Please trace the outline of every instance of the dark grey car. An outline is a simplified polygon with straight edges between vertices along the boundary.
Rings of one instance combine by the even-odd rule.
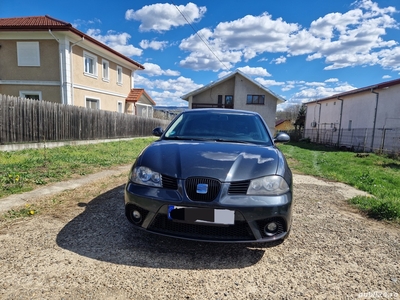
[[[184,111],[174,119],[164,131],[159,127],[152,132],[160,138],[143,150],[133,165],[125,189],[125,208],[127,219],[138,228],[154,233],[186,239],[221,242],[266,242],[283,240],[290,232],[292,217],[292,174],[283,155],[275,145],[275,141],[286,142],[290,140],[286,134],[281,134],[273,139],[266,124],[260,115],[253,112],[225,109],[197,109]]]

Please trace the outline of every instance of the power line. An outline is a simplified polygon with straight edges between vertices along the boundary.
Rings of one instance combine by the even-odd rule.
[[[209,45],[198,32],[194,26],[192,25],[193,21],[189,22],[189,21],[187,18],[174,2],[172,0],[172,3],[183,17],[188,24],[199,38],[203,43],[215,57],[222,65],[225,69],[225,70],[229,71],[229,69],[221,60],[211,48]]]

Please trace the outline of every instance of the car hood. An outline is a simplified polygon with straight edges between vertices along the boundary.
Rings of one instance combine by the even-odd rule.
[[[153,143],[146,148],[137,159],[135,164],[148,167],[155,171],[165,175],[184,179],[193,176],[198,176],[215,178],[221,181],[240,181],[274,174],[283,175],[284,170],[282,161],[284,160],[283,156],[279,150],[273,146],[208,141],[195,142],[197,141],[172,141],[160,140]]]

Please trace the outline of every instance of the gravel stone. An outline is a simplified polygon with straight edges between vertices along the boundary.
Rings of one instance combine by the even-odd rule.
[[[64,192],[30,200],[45,204],[56,199],[59,204],[43,210],[38,214],[28,218],[0,222],[0,299],[205,299],[369,299],[373,298],[400,299],[400,228],[395,225],[368,219],[347,205],[345,200],[363,193],[343,184],[324,181],[312,177],[294,174],[294,217],[291,234],[286,241],[278,245],[199,243],[157,236],[135,229],[124,216],[123,194],[125,177],[109,176]]]

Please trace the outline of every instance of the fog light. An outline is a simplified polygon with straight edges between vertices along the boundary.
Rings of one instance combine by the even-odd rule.
[[[271,223],[267,223],[264,228],[264,231],[267,236],[272,236],[277,232],[278,226],[276,222],[269,222]]]
[[[132,213],[132,219],[134,222],[134,223],[138,224],[142,221],[142,217],[140,212],[136,210],[135,209]]]

